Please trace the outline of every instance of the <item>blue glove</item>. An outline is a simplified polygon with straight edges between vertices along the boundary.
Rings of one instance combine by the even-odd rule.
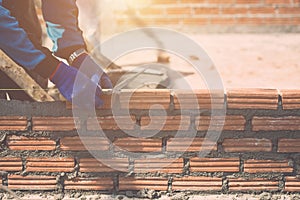
[[[101,93],[101,90],[98,84],[99,79],[92,80],[82,73],[75,68],[67,65],[61,62],[57,67],[50,79],[57,87],[61,93],[65,98],[81,108],[88,110],[92,110],[96,107],[99,107],[103,105],[103,101],[100,97]]]
[[[110,79],[106,73],[103,70],[91,57],[91,56],[86,53],[83,53],[83,54],[76,58],[72,64],[72,66],[74,66],[76,68],[81,72],[86,75],[93,80],[97,80],[98,78],[99,82],[98,83],[101,88],[106,89],[112,89],[113,87],[112,83]]]

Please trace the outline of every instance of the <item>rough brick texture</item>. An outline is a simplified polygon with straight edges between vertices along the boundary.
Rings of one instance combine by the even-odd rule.
[[[216,142],[210,141],[211,140],[206,140],[203,138],[172,138],[167,141],[167,148],[166,148],[168,152],[197,152],[204,151],[217,150],[217,147]]]
[[[254,117],[252,121],[253,132],[254,131],[286,131],[284,130],[295,131],[300,130],[300,117],[290,116],[286,117]]]
[[[74,118],[70,117],[33,117],[32,120],[33,130],[38,131],[71,131],[76,129],[77,128],[80,128],[79,124],[77,124],[77,127],[75,125]]]
[[[188,116],[184,116],[178,115],[180,116],[143,116],[141,119],[141,129],[144,130],[158,130],[169,131],[184,130],[188,130],[190,125],[190,117]]]
[[[179,191],[187,191],[185,190],[194,191],[221,191],[222,189],[222,178],[208,177],[184,177],[182,178],[174,178],[174,180],[172,184],[172,190]]]
[[[228,90],[227,93],[227,104],[229,109],[267,109],[276,110],[278,107],[278,91],[274,89],[275,90],[269,89],[270,90],[264,89],[237,89],[233,90]]]
[[[288,192],[300,192],[300,178],[298,177],[286,177],[285,180],[285,186],[284,190]]]
[[[178,159],[165,159],[167,158],[159,159],[148,158],[146,159],[136,159],[134,162],[134,172],[139,173],[145,173],[149,172],[156,173],[154,172],[171,173],[182,173],[183,171],[183,160],[182,158]]]
[[[246,138],[240,138],[242,139],[225,139],[222,145],[224,149],[225,152],[270,152],[272,149],[272,144],[271,140],[267,139]]]
[[[119,180],[119,190],[123,191],[126,190],[131,190],[131,191],[147,189],[155,190],[166,191],[168,188],[168,179],[164,178],[146,177],[147,178],[131,177],[120,177]]]
[[[11,131],[15,130],[16,131],[23,131],[27,130],[27,119],[26,117],[18,116],[1,116],[0,119],[0,130],[4,130]]]
[[[26,161],[26,171],[29,172],[70,172],[74,171],[75,163],[75,162],[74,158],[27,158]]]
[[[91,172],[89,173],[96,172],[118,172],[116,171],[128,172],[129,170],[129,160],[125,158],[106,159],[100,158],[102,159],[88,158],[80,158],[79,161],[79,171],[82,172]]]
[[[240,163],[240,159],[238,158],[191,158],[190,161],[190,171],[193,172],[230,172],[234,173],[235,172],[239,172]]]
[[[44,115],[34,110],[24,117],[12,110],[9,116],[0,116],[0,176],[3,184],[14,190],[23,190],[27,193],[32,190],[70,193],[98,191],[115,194],[148,189],[162,191],[185,191],[209,193],[246,192],[300,192],[299,165],[300,141],[299,135],[300,119],[297,104],[299,95],[297,90],[281,90],[245,89],[241,90],[229,90],[226,95],[215,95],[219,106],[227,109],[224,117],[219,112],[211,116],[213,112],[208,106],[211,102],[207,91],[150,90],[136,90],[127,107],[124,103],[130,91],[119,91],[116,106],[120,114],[114,118],[110,109],[97,111],[97,116],[85,116],[76,119],[81,129],[87,133],[78,135],[71,110],[46,110]],[[17,110],[25,110],[31,103],[9,101],[0,106],[15,106]],[[190,104],[195,96],[200,106],[196,111]],[[156,104],[162,105],[149,112],[149,108]],[[101,136],[99,126],[105,131],[106,137]],[[33,103],[37,108],[45,103]],[[224,1],[213,1],[217,4],[223,5]],[[125,116],[125,111],[130,108],[129,116]],[[170,10],[170,12],[182,12],[179,10]],[[225,97],[225,102],[221,102],[222,96]],[[262,12],[258,9],[250,12]],[[183,101],[179,103],[179,95]],[[245,4],[250,2],[238,1]],[[172,1],[164,1],[168,4]]]
[[[8,178],[8,188],[12,190],[43,190],[41,191],[50,190],[56,190],[57,188],[57,178],[52,176],[27,176],[13,175],[9,175]]]
[[[71,180],[67,180],[64,182],[66,191],[67,190],[86,190],[90,191],[91,190],[108,191],[113,189],[113,182],[112,178],[108,177],[104,177],[102,178],[76,178]]]
[[[293,171],[293,164],[287,160],[281,160],[277,161],[271,160],[252,160],[254,159],[245,161],[244,166],[244,171],[248,173],[292,173]]]
[[[174,98],[174,105],[175,109],[210,109],[214,108],[215,109],[219,109],[224,107],[224,95],[223,91],[217,92],[218,91],[212,92],[207,91],[209,90],[198,90],[192,91],[187,93],[186,91],[182,90],[177,90],[173,91],[172,95]]]
[[[162,140],[160,139],[151,139],[133,138],[117,138],[114,142],[115,149],[118,151],[140,152],[158,152],[162,151]]]
[[[212,116],[214,117],[206,116],[199,116],[201,117],[196,117],[196,129],[199,131],[205,131],[209,130],[220,131],[224,130],[225,131],[234,130],[239,131],[243,131],[245,128],[246,121],[244,117],[242,116],[223,116],[225,117],[217,116]]]
[[[56,142],[53,140],[52,140],[49,138],[42,137],[34,138],[19,136],[9,136],[7,140],[7,144],[8,148],[12,150],[29,151],[38,151],[36,150],[48,151],[55,150],[56,148]]]
[[[284,26],[289,25],[292,27],[298,25],[300,21],[296,20],[299,16],[299,2],[295,0],[286,1],[270,0],[263,1],[259,0],[253,0],[249,1],[241,0],[208,1],[184,0],[176,1],[156,0],[136,1],[136,0],[129,3],[129,8],[126,6],[119,6],[116,4],[111,8],[115,16],[115,20],[120,30],[124,30],[120,28],[141,26],[141,22],[145,26],[166,26],[174,28],[183,29],[189,27],[202,26],[206,27],[215,26],[231,26],[235,27],[244,26],[256,27],[269,26]],[[133,16],[138,17],[140,21],[132,20]]]
[[[64,151],[82,151],[93,150],[104,151],[109,149],[109,142],[106,138],[96,137],[65,137],[60,139],[60,149]]]
[[[263,178],[243,179],[245,178],[230,178],[229,181],[229,191],[262,191],[266,190],[269,191],[277,191],[279,188],[279,181],[277,180],[270,180]]]
[[[285,110],[300,109],[300,90],[281,90],[282,102],[283,109]]]
[[[125,116],[107,116],[105,117],[100,117],[96,119],[94,118],[89,118],[87,121],[87,129],[90,130],[94,131],[101,130],[132,130],[135,128],[136,120],[134,116],[130,117],[132,118]]]
[[[282,138],[283,139],[279,139],[278,146],[278,152],[283,153],[291,153],[296,152],[294,153],[300,152],[300,139],[296,139]]]
[[[5,158],[0,158],[0,171],[7,171],[5,172],[12,171],[22,171],[22,162],[21,158],[13,157],[3,157]]]

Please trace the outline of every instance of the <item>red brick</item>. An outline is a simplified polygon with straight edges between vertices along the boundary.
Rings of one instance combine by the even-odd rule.
[[[204,138],[170,138],[167,142],[167,151],[170,152],[192,152],[209,151],[213,151],[217,150],[217,146],[216,142],[210,141],[204,141]]]
[[[235,172],[239,172],[240,160],[239,158],[199,158],[195,157],[190,159],[190,171],[193,172],[230,172],[234,173]]]
[[[279,188],[279,181],[277,180],[271,180],[263,178],[243,179],[245,178],[229,178],[229,190],[230,192],[257,191],[277,191]]]
[[[191,8],[187,7],[184,7],[182,6],[180,7],[176,8],[178,7],[167,8],[166,11],[168,15],[180,15],[191,14],[191,10],[192,12]]]
[[[231,4],[235,3],[235,0],[207,0],[207,3],[212,4]]]
[[[195,8],[194,11],[195,14],[206,15],[219,14],[219,8],[217,8],[213,7],[213,8],[202,7],[200,8]]]
[[[150,90],[152,89],[149,89],[145,90],[134,90],[136,91],[130,90],[122,90],[121,94],[120,95],[121,108],[124,109],[143,109],[147,110],[151,108],[152,109],[161,109],[161,106],[165,109],[168,109],[170,104],[170,91],[168,90],[160,89],[156,89]],[[161,105],[157,107],[153,105],[158,105],[156,104]]]
[[[276,110],[278,107],[278,91],[274,89],[233,89],[227,91],[227,100],[228,108],[231,109],[265,109]]]
[[[140,15],[142,16],[149,15],[158,15],[160,16],[165,14],[165,9],[163,8],[158,8],[149,7],[141,9],[138,10]]]
[[[79,161],[79,171],[82,172],[118,172],[116,171],[128,172],[129,170],[129,160],[126,158],[120,158],[104,159],[98,160],[94,158],[81,158]],[[108,164],[109,166],[106,165]]]
[[[300,109],[300,90],[281,90],[282,101],[282,105],[284,110],[295,109]]]
[[[147,158],[145,159],[136,159],[134,162],[134,172],[137,173],[146,173],[150,172],[155,173],[153,172],[170,173],[182,173],[183,171],[183,159],[181,158],[177,159],[173,159],[163,158],[164,159],[159,158],[155,159],[151,158]]]
[[[183,24],[188,25],[206,25],[210,24],[210,19],[207,17],[195,17],[193,18],[184,18],[182,21]]]
[[[174,0],[152,0],[152,4],[174,4]]]
[[[53,176],[27,176],[13,175],[9,175],[8,178],[8,188],[12,190],[38,190],[42,191],[49,190],[56,190],[57,188],[57,178]]]
[[[23,131],[27,130],[27,119],[26,117],[18,116],[1,116],[0,119],[0,130],[15,131]]]
[[[293,116],[289,116],[287,117],[253,117],[252,123],[252,127],[253,131],[295,131],[300,130],[300,117]]]
[[[32,120],[33,130],[36,131],[69,131],[76,130],[75,122],[73,121],[76,120],[72,117],[33,117]],[[76,127],[80,128],[78,123]]]
[[[278,161],[272,160],[257,160],[251,159],[253,160],[249,160],[245,161],[244,166],[244,172],[249,173],[291,173],[293,172],[293,168],[292,164],[290,164],[288,160],[282,160]]]
[[[98,117],[97,119],[93,118],[89,118],[87,121],[87,129],[90,130],[95,131],[100,130],[100,127],[103,130],[132,130],[135,128],[136,120],[134,116],[131,116],[131,118],[126,116],[107,116],[105,117]]]
[[[228,131],[232,130],[241,131],[245,130],[245,126],[246,122],[245,118],[242,116],[223,116],[225,117],[219,116],[200,116],[196,117],[196,129],[199,131],[205,131],[212,130],[219,131],[223,130],[224,131]]]
[[[74,171],[75,163],[74,158],[27,158],[26,169],[27,172],[70,172]]]
[[[177,191],[221,191],[222,189],[222,178],[210,177],[185,177],[181,178],[174,178],[173,182],[172,183],[172,190]]]
[[[264,19],[265,23],[265,24],[278,25],[292,25],[293,23],[293,18],[289,17],[278,17],[276,18],[272,17],[268,17],[270,18],[266,18]]]
[[[222,14],[228,14],[232,15],[239,14],[247,14],[248,10],[247,8],[235,7],[226,7],[222,8]]]
[[[187,130],[189,129],[190,123],[190,117],[188,116],[183,116],[179,115],[177,116],[142,116],[141,121],[141,129],[144,130],[153,130],[168,131]]]
[[[283,139],[279,139],[278,146],[278,152],[281,153],[289,153],[300,152],[300,139],[295,139],[281,138]]]
[[[60,149],[64,151],[86,151],[87,149],[92,150],[105,151],[109,149],[109,143],[108,139],[99,137],[79,137],[75,136],[77,137],[67,137],[61,138],[60,143]],[[84,143],[82,141],[83,139]]]
[[[41,137],[37,137],[33,138],[34,137],[13,136],[9,136],[7,140],[7,144],[9,149],[13,150],[30,151],[35,151],[39,150],[44,151],[51,151],[56,149],[56,143],[55,141],[50,139],[50,138]]]
[[[300,192],[300,178],[298,177],[285,177],[285,184],[284,191],[289,192]]]
[[[265,0],[265,4],[290,4],[291,2],[291,0]]]
[[[0,171],[4,171],[8,172],[15,171],[22,171],[22,162],[21,158],[13,157],[2,157],[4,158],[0,158]]]
[[[236,138],[238,139],[224,139],[224,141],[222,145],[225,152],[268,152],[272,151],[272,144],[271,140],[267,139],[246,138],[239,138],[241,139]]]
[[[265,7],[251,7],[248,9],[250,14],[275,14],[275,10],[276,11],[274,7],[269,7],[263,6]]]
[[[204,3],[207,1],[205,0],[181,0],[181,3],[190,3],[195,4]]]
[[[113,189],[113,179],[109,177],[105,178],[107,177],[97,178],[97,177],[95,178],[77,178],[70,180],[66,180],[64,183],[65,187],[65,190],[85,190],[89,191],[93,190],[104,191],[110,190],[109,191]]]
[[[114,142],[115,150],[117,151],[121,151],[138,152],[158,152],[162,151],[162,139],[152,139],[134,138],[117,138]]]
[[[191,91],[187,90],[175,90],[171,93],[174,98],[174,105],[175,109],[220,109],[224,107],[224,92],[222,91],[218,91],[198,90]]]
[[[122,191],[127,190],[131,191],[135,191],[139,190],[148,189],[162,191],[166,191],[168,188],[168,179],[164,178],[148,177],[141,178],[137,177],[120,177],[119,180],[119,190]]]
[[[239,4],[260,4],[261,2],[261,0],[236,0],[236,3]]]
[[[236,24],[236,19],[232,17],[214,17],[210,19],[210,24],[227,25],[231,25]]]

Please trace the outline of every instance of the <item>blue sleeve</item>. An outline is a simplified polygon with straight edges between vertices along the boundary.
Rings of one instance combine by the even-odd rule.
[[[10,15],[10,12],[2,6],[2,1],[0,0],[0,46],[1,50],[5,52],[10,58],[23,67],[30,70],[35,68],[38,64],[46,58],[46,55],[42,52],[34,47],[34,46],[27,36],[27,35],[23,29],[19,27],[19,25],[16,19]]]
[[[67,59],[69,55],[80,48],[85,48],[85,43],[83,38],[82,33],[78,25],[78,9],[75,0],[42,0],[42,6],[43,16],[47,26],[47,32],[49,37],[50,37],[54,44],[52,51],[58,56]]]

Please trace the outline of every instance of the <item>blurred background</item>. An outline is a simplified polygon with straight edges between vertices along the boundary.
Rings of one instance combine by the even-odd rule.
[[[116,34],[136,28],[153,26],[173,29],[190,37],[205,49],[214,62],[223,80],[225,88],[262,88],[295,89],[300,88],[299,78],[300,70],[300,0],[77,0],[80,16],[80,26],[83,30],[84,34],[92,49]],[[124,69],[144,63],[159,61],[183,74],[193,88],[206,87],[199,81],[199,77],[188,63],[172,54],[162,54],[155,51],[142,51],[129,54],[113,61]],[[155,40],[155,36],[148,34]]]

